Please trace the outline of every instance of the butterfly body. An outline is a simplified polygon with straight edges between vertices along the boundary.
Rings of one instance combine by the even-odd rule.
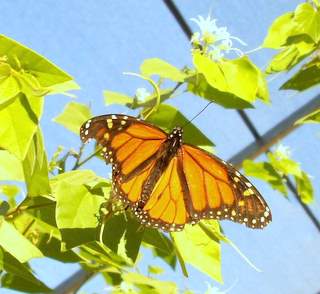
[[[271,212],[265,201],[255,187],[231,165],[215,156],[195,146],[184,144],[182,138],[183,130],[178,127],[174,128],[170,134],[153,125],[129,116],[115,114],[95,117],[83,124],[80,131],[80,136],[84,143],[93,137],[102,147],[102,155],[108,163],[112,163],[112,172],[113,192],[115,196],[128,205],[142,224],[168,231],[181,231],[186,223],[194,224],[203,219],[228,219],[245,225],[252,228],[264,228],[271,220]]]

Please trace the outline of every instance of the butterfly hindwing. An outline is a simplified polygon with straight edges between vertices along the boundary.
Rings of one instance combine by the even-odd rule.
[[[182,148],[183,150],[183,169],[189,187],[190,199],[193,209],[191,215],[192,218],[197,219],[207,218],[212,219],[228,219],[238,223],[242,223],[251,228],[262,228],[268,224],[271,220],[271,214],[269,208],[259,192],[250,182],[247,178],[246,178],[230,164],[209,153],[194,146],[185,144]]]

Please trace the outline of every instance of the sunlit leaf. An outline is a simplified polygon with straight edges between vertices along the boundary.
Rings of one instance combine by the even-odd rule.
[[[37,130],[37,125],[42,113],[43,103],[43,98],[39,97],[28,97],[28,100],[25,95],[20,94],[16,100],[5,108],[0,111],[0,147],[7,150],[13,154],[18,158],[22,160],[24,159],[28,150],[33,137]]]
[[[268,66],[266,70],[267,73],[271,73],[276,72],[285,71],[290,69],[307,56],[315,50],[314,44],[302,41],[298,43],[285,48],[274,56]]]
[[[199,226],[194,226],[192,227],[188,225],[182,232],[172,233],[175,243],[179,250],[182,256],[185,261],[211,277],[219,282],[222,282],[221,267],[220,244],[211,239]]]
[[[43,256],[40,250],[36,247],[27,239],[20,233],[16,230],[14,226],[3,219],[3,217],[0,217],[0,245],[13,256],[22,263],[34,258]]]
[[[269,28],[268,33],[262,45],[263,47],[270,48],[278,49],[279,48],[286,44],[287,40],[291,34],[291,32],[294,26],[293,19],[294,14],[293,12],[289,12],[282,15],[275,20]]]
[[[302,66],[302,68],[291,78],[282,85],[280,89],[290,89],[294,90],[303,91],[314,86],[319,84],[320,82],[320,58],[315,58],[315,59],[308,63]]]
[[[298,193],[303,203],[308,204],[310,204],[314,199],[314,192],[311,180],[307,173],[303,172],[302,173],[301,177],[295,177],[297,188]]]
[[[118,104],[123,105],[130,107],[133,102],[133,98],[124,94],[106,90],[105,92],[104,90],[104,100],[106,105]]]
[[[298,163],[291,159],[287,157],[283,156],[278,156],[277,152],[273,153],[268,153],[269,162],[277,172],[282,173],[286,175],[290,175],[289,174],[300,177],[302,172],[299,163]]]
[[[104,200],[101,196],[93,194],[88,188],[83,185],[77,185],[71,184],[63,180],[59,185],[55,192],[55,196],[57,201],[56,212],[56,216],[57,224],[59,228],[96,228],[98,223],[96,215],[99,210],[100,206]]]
[[[210,85],[212,87],[222,92],[226,92],[234,95],[237,97],[250,103],[255,101],[257,95],[258,81],[258,72],[256,68],[246,56],[241,57],[236,59],[216,62],[205,56],[200,54],[194,54],[193,61],[196,68],[199,73],[203,74],[206,80]]]
[[[133,273],[125,273],[122,277],[125,282],[135,285],[137,287],[143,291],[140,293],[152,293],[156,294],[156,293],[160,294],[164,293],[171,294],[176,294],[177,292],[177,288],[176,284],[172,282],[162,281],[157,280],[149,277],[144,276],[141,274],[131,272]]]
[[[214,146],[214,143],[203,134],[194,124],[190,123],[187,125],[188,120],[179,110],[172,106],[167,104],[161,104],[157,110],[147,117],[147,121],[149,121],[161,127],[169,132],[176,126],[181,126],[181,127],[185,125],[184,129],[184,133],[183,137],[184,141],[195,145],[204,146]]]
[[[83,185],[77,185],[62,180],[54,190],[54,195],[57,201],[56,210],[56,221],[62,235],[62,239],[65,243],[67,248],[71,248],[78,245],[86,243],[97,239],[98,214],[101,204],[105,201],[103,197],[90,190],[90,188]]]
[[[0,248],[0,269],[3,268],[8,274],[2,276],[1,282],[1,286],[6,288],[13,289],[26,293],[33,293],[31,292],[42,293],[51,292],[52,290],[45,285],[45,284],[35,277],[30,269],[26,265],[21,263],[16,259],[8,253],[4,251]]]
[[[20,91],[20,86],[16,78],[11,75],[4,79],[1,79],[0,82],[0,104],[2,104],[13,98],[16,98]]]
[[[140,70],[143,75],[148,76],[157,75],[161,77],[161,78],[165,78],[178,82],[182,82],[186,79],[186,74],[182,72],[182,71],[170,64],[165,61],[158,58],[150,58],[152,59],[148,59],[144,60],[144,61],[140,67]]]
[[[270,184],[273,188],[273,189],[277,190],[283,194],[283,195],[287,195],[288,194],[287,187],[284,183],[282,178],[281,176],[274,168],[270,163],[266,162],[261,162],[257,163],[251,160],[245,160],[243,163],[243,167],[246,175],[255,177],[265,181],[266,182]]]
[[[253,106],[248,102],[230,93],[220,91],[214,88],[207,82],[205,78],[202,74],[198,74],[198,75],[188,79],[188,91],[189,91],[196,95],[204,98],[210,101],[212,101],[226,108],[237,109],[253,108]]]
[[[151,274],[157,274],[155,275],[162,274],[164,271],[164,269],[158,266],[153,266],[149,265],[148,268],[148,272]]]
[[[22,68],[26,71],[34,75],[43,87],[48,87],[57,84],[72,80],[72,77],[65,72],[49,61],[44,57],[23,45],[3,35],[0,35],[0,56],[6,56],[10,65],[18,70],[20,66]]]
[[[302,118],[297,121],[296,124],[313,123],[320,123],[320,109],[318,109]],[[1,156],[0,159],[1,161]]]
[[[295,26],[294,30],[293,30],[295,34],[306,34],[310,36],[316,44],[320,39],[320,10],[315,8],[312,4],[308,3],[303,3],[299,5],[298,5],[294,13],[294,18]]]
[[[16,157],[5,150],[0,150],[0,181],[7,181],[11,180],[14,181],[24,181],[24,177],[21,163]]]
[[[9,197],[14,197],[18,194],[20,190],[19,187],[18,187],[14,185],[0,185],[0,194],[3,194]]]
[[[68,81],[54,85],[48,88],[49,92],[48,95],[52,95],[61,94],[69,97],[74,98],[77,96],[68,92],[74,90],[79,90],[80,88],[80,87],[75,81],[71,80],[70,80]]]
[[[51,190],[49,185],[48,170],[48,165],[46,153],[44,147],[43,138],[39,128],[34,136],[26,155],[22,163],[23,167],[24,175],[25,176],[28,193],[29,196],[35,196],[46,195],[50,194]]]
[[[77,134],[78,136],[81,125],[87,120],[92,117],[92,115],[90,109],[87,105],[81,103],[75,102],[72,101],[67,104],[64,109],[62,113],[53,119],[55,122],[60,124],[66,128],[67,129]]]

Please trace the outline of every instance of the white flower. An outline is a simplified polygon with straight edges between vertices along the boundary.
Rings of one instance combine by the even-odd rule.
[[[246,45],[242,40],[238,38],[233,36],[228,32],[227,27],[218,27],[216,23],[217,21],[216,19],[212,19],[209,14],[206,19],[199,15],[197,19],[195,17],[190,19],[199,26],[200,32],[195,32],[191,39],[191,43],[195,45],[201,45],[203,49],[203,53],[208,55],[212,60],[218,60],[224,57],[225,53],[230,53],[228,52],[234,51],[237,55],[242,56],[243,52],[239,49],[233,47],[233,40],[235,40],[245,47]]]
[[[145,99],[146,98],[151,95],[145,88],[137,88],[136,90],[136,94],[135,94],[138,100],[140,101],[144,101]]]
[[[276,147],[275,151],[275,155],[276,153],[278,157],[283,158],[290,158],[292,153],[290,147],[286,146],[282,145],[284,144],[280,144]]]
[[[211,17],[209,14],[205,20],[200,14],[198,17],[198,19],[194,18],[189,19],[194,22],[199,26],[201,34],[203,35],[208,34],[213,34],[217,31],[218,27],[216,25],[216,19],[211,19]]]

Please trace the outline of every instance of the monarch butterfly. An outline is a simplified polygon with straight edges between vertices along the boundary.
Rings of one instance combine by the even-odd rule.
[[[133,213],[140,221],[144,225],[168,231],[181,231],[186,223],[194,224],[203,219],[225,219],[244,224],[248,227],[260,229],[264,228],[272,219],[269,207],[256,188],[238,171],[230,164],[211,154],[197,147],[182,142],[182,128],[176,126],[169,135],[158,127],[131,116],[115,114],[94,117],[85,122],[80,129],[81,141],[86,142],[93,137],[102,148],[102,155],[107,163],[112,163],[112,189],[115,196],[130,207]]]

